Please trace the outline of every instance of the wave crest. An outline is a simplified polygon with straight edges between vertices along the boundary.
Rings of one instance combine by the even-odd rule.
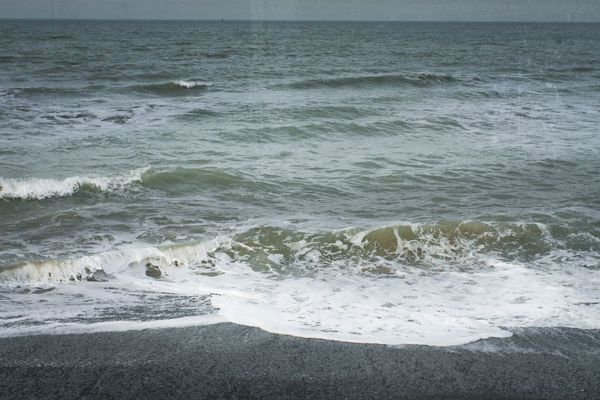
[[[38,200],[54,197],[60,197],[69,196],[81,190],[104,191],[109,191],[121,189],[135,182],[141,181],[143,174],[150,168],[143,168],[130,171],[126,174],[110,176],[99,176],[93,177],[79,176],[69,177],[62,180],[37,178],[0,178],[0,198],[9,199]]]
[[[178,80],[169,82],[140,85],[132,86],[131,89],[137,92],[144,93],[148,93],[156,95],[168,96],[187,95],[195,94],[195,93],[206,90],[210,87],[210,84],[203,82],[191,80]]]
[[[256,272],[286,276],[307,276],[317,271],[338,270],[352,274],[380,276],[400,276],[408,270],[417,270],[429,273],[448,271],[476,271],[487,268],[489,259],[524,260],[537,258],[552,251],[554,240],[542,224],[489,224],[477,221],[464,221],[433,224],[409,224],[381,227],[369,230],[349,229],[311,233],[291,229],[268,226],[255,227],[236,234],[215,238],[208,241],[118,250],[72,259],[21,262],[0,268],[0,282],[64,282],[85,280],[100,270],[112,275],[137,268],[142,275],[162,277],[175,268],[183,268],[202,274],[220,274],[217,261],[226,259],[228,264],[239,263]]]
[[[477,221],[448,221],[435,224],[409,224],[381,227],[369,230],[351,229],[312,234],[274,227],[258,227],[234,236],[231,247],[224,251],[234,259],[242,259],[254,269],[282,273],[301,273],[318,268],[330,267],[348,269],[361,273],[393,275],[402,268],[416,268],[430,271],[453,270],[475,270],[485,265],[489,254],[501,258],[526,260],[552,250],[552,242],[543,225],[534,223],[514,224],[489,224]]]

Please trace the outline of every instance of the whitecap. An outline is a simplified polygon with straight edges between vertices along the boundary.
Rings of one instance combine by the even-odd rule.
[[[195,81],[189,80],[179,80],[172,82],[176,85],[185,88],[192,89],[190,88],[201,87],[205,87],[209,85],[204,82]]]
[[[57,179],[39,178],[4,178],[0,177],[0,198],[11,199],[22,199],[29,200],[68,196],[73,194],[82,187],[91,187],[101,191],[109,191],[121,189],[135,182],[141,181],[143,174],[150,168],[140,168],[120,175],[106,176],[75,176],[66,178],[61,180]]]

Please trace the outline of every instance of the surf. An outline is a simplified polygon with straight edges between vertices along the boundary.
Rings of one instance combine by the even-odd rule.
[[[74,176],[62,179],[38,178],[4,178],[0,177],[0,199],[41,200],[56,197],[60,197],[71,196],[76,193],[84,191],[113,191],[122,189],[136,182],[140,182],[144,174],[150,168],[140,168],[120,175],[104,176]]]

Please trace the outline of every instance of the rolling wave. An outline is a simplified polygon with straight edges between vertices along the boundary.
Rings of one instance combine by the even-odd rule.
[[[84,94],[87,92],[101,88],[101,86],[90,86],[81,88],[69,87],[25,87],[5,89],[2,93],[3,96],[54,96],[58,97],[69,96],[75,96]]]
[[[570,251],[559,239],[552,237],[545,225],[538,223],[514,223],[494,224],[477,221],[450,221],[434,224],[407,224],[379,227],[367,230],[354,228],[316,233],[308,233],[291,229],[269,226],[260,226],[234,234],[215,238],[207,241],[132,248],[106,252],[74,259],[34,261],[35,260],[0,266],[0,282],[38,283],[80,281],[88,279],[98,271],[108,274],[118,274],[135,267],[149,276],[168,276],[173,269],[184,268],[200,273],[220,274],[216,261],[225,257],[229,263],[242,263],[255,272],[292,277],[304,276],[319,270],[342,270],[352,274],[391,277],[404,274],[406,268],[427,271],[431,273],[446,271],[477,272],[486,269],[488,258],[528,261],[545,256],[557,249]],[[577,243],[576,248],[581,251],[581,245]]]
[[[169,82],[149,84],[140,85],[136,85],[129,87],[133,91],[141,93],[148,93],[156,95],[169,96],[190,95],[207,90],[211,85],[207,83],[198,81],[188,80],[178,80]]]
[[[263,183],[254,180],[241,174],[232,173],[216,169],[200,168],[178,168],[170,170],[158,171],[146,167],[133,170],[120,175],[104,176],[75,176],[62,179],[28,178],[0,178],[0,199],[41,200],[49,198],[70,196],[83,191],[103,191],[108,192],[123,189],[134,184],[138,184],[149,189],[179,192],[183,186],[229,187],[236,186],[242,186],[256,188]]]
[[[189,325],[226,321],[259,327],[271,332],[298,336],[366,343],[450,345],[465,343],[482,338],[511,336],[506,327],[533,326],[570,326],[584,328],[597,328],[597,288],[600,277],[598,269],[585,267],[576,250],[564,252],[558,245],[545,252],[543,248],[554,240],[542,224],[489,224],[473,220],[426,225],[410,224],[378,227],[366,230],[352,229],[311,233],[270,226],[262,226],[201,242],[127,248],[71,259],[30,261],[0,267],[0,287],[4,293],[9,290],[14,300],[5,303],[0,311],[0,325],[4,334],[47,333],[49,328],[65,333],[73,329],[98,329],[106,321],[116,321],[130,329],[139,329],[157,318],[165,326],[179,323],[178,316],[185,315]],[[501,249],[516,248],[527,253],[533,246],[537,255],[532,262],[503,259]],[[39,299],[45,301],[34,304],[44,311],[23,319],[23,309]]]
[[[98,191],[109,191],[121,189],[135,182],[141,181],[143,174],[149,169],[147,168],[133,170],[121,175],[107,176],[97,176],[93,177],[79,176],[70,177],[60,180],[54,179],[32,178],[0,178],[0,198],[8,199],[39,200],[54,197],[70,196],[79,191],[85,190]]]
[[[431,74],[422,73],[410,75],[406,74],[365,75],[330,78],[310,79],[296,82],[285,85],[285,87],[296,89],[340,88],[345,88],[395,85],[402,86],[415,86],[419,87],[460,82],[458,78],[449,75]]]

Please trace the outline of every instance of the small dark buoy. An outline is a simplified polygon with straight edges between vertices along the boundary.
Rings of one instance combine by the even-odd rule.
[[[224,19],[222,17],[221,22],[224,22]]]

